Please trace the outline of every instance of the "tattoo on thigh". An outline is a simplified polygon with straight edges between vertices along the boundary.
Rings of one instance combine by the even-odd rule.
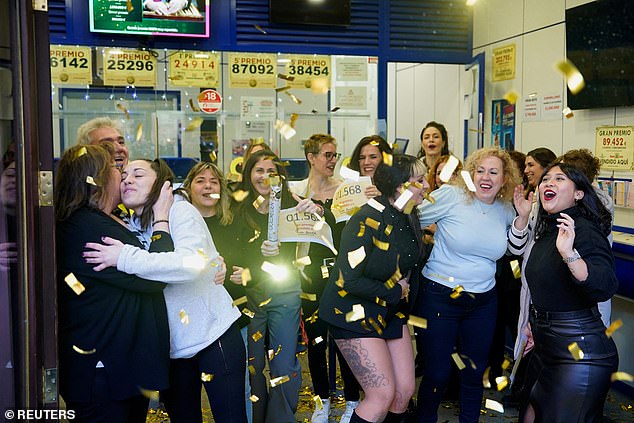
[[[337,344],[340,350],[358,381],[363,388],[375,388],[388,385],[388,381],[385,375],[377,372],[376,364],[370,359],[368,350],[361,344],[360,339],[347,339],[343,340],[337,340]]]

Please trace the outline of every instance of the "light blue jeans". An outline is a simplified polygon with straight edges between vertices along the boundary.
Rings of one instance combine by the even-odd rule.
[[[249,373],[248,366],[249,366],[248,353],[247,358],[245,374],[245,398],[247,419],[248,423],[252,423],[253,417],[253,410],[252,403],[250,399],[251,395],[251,389]],[[246,352],[248,343],[247,341],[248,331],[248,327],[246,326],[240,330],[244,343]]]

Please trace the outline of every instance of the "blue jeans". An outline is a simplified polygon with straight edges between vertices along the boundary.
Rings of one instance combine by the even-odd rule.
[[[253,410],[252,403],[250,399],[251,395],[251,389],[249,373],[248,368],[248,359],[245,365],[245,398],[246,408],[247,422],[252,423],[253,419]],[[244,342],[245,352],[247,349],[247,345],[248,327],[246,326],[240,329],[240,331]]]
[[[419,293],[418,309],[412,313],[427,319],[427,329],[422,331],[424,373],[418,394],[419,423],[437,422],[437,410],[440,403],[442,394],[450,377],[453,360],[450,355],[455,352],[458,336],[460,340],[460,354],[466,366],[460,373],[460,423],[478,423],[483,392],[482,377],[487,364],[487,360],[495,328],[497,304],[496,288],[484,293],[469,293],[465,291],[456,299],[450,298],[453,289],[424,278]]]
[[[299,291],[295,292],[273,294],[269,303],[260,307],[256,305],[249,307],[255,314],[248,327],[248,350],[249,364],[255,369],[251,376],[251,391],[260,399],[253,404],[253,423],[296,423],[295,412],[297,408],[301,383],[301,367],[296,355],[300,315],[300,304]],[[288,376],[289,380],[284,383],[271,387],[269,391],[263,371],[265,367],[265,361],[268,357],[268,350],[273,350],[274,356],[269,361],[270,375],[271,379]]]

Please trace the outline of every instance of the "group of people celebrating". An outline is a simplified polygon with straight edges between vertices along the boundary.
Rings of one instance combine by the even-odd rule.
[[[609,240],[612,216],[598,195],[581,162],[594,159],[584,152],[545,159],[529,152],[524,162],[497,148],[484,148],[469,155],[464,165],[442,175],[442,168],[458,161],[449,154],[446,128],[433,121],[422,130],[420,157],[393,153],[389,144],[379,136],[364,136],[353,151],[348,167],[373,182],[363,191],[368,201],[345,222],[336,222],[332,208],[334,195],[343,181],[334,174],[339,155],[336,140],[328,134],[314,134],[305,141],[304,152],[310,167],[308,178],[289,187],[284,165],[265,143],[251,145],[243,161],[241,181],[230,184],[217,166],[206,161],[195,164],[178,190],[173,188],[174,174],[161,159],[130,160],[118,122],[98,117],[79,127],[78,144],[63,153],[57,169],[55,192],[58,272],[60,393],[81,422],[144,422],[150,397],[163,401],[172,422],[202,422],[200,389],[204,386],[216,422],[295,423],[302,370],[297,355],[299,334],[304,334],[315,398],[314,423],[328,423],[330,403],[327,348],[337,350],[347,406],[340,422],[405,422],[416,387],[414,353],[408,322],[417,324],[417,370],[421,367],[415,422],[434,422],[455,361],[468,363],[460,372],[460,422],[478,422],[483,394],[483,375],[488,365],[499,313],[499,262],[507,255],[522,257],[516,360],[531,351],[522,381],[520,422],[599,421],[618,355],[596,305],[614,295],[618,286]],[[267,235],[271,196],[281,196],[281,207],[318,216],[331,229],[334,245],[271,241]],[[278,182],[282,190],[271,193]]]

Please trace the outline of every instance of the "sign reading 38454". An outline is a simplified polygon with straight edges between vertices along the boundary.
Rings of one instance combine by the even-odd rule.
[[[104,49],[103,58],[103,75],[104,85],[130,85],[152,87],[156,86],[156,57],[148,51],[129,50],[114,48]]]
[[[53,83],[76,84],[92,84],[92,59],[90,47],[56,46],[50,46],[50,56],[51,78]]]
[[[289,55],[289,62],[286,66],[286,71],[289,75],[294,77],[294,81],[290,81],[286,84],[292,88],[311,88],[312,82],[316,79],[325,79],[326,81],[321,85],[325,88],[330,88],[330,67],[331,65],[330,56],[316,55]]]

